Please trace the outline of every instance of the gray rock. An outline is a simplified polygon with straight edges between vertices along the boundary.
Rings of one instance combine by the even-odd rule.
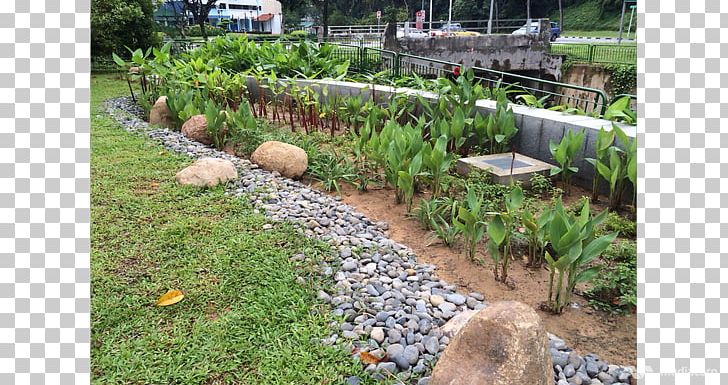
[[[569,378],[574,376],[576,372],[574,368],[571,364],[567,364],[563,369],[563,372],[566,377]]]
[[[599,366],[593,361],[587,361],[586,364],[586,371],[588,375],[592,378],[595,378],[600,371],[599,370]]]
[[[369,336],[373,339],[378,343],[382,343],[383,342],[385,338],[384,329],[381,327],[373,327]]]
[[[380,362],[377,366],[377,371],[381,372],[394,374],[397,370],[397,364],[393,362]]]
[[[352,376],[346,379],[346,385],[359,385],[361,382],[360,378],[355,376]]]
[[[417,365],[412,368],[412,373],[417,374],[424,373],[426,370],[426,366],[422,363],[418,363]]]
[[[425,319],[421,319],[419,322],[419,330],[423,335],[429,333],[432,327],[432,326],[431,322]]]
[[[443,313],[447,312],[450,313],[454,312],[457,308],[455,304],[448,302],[442,302],[438,307]]]
[[[397,343],[388,346],[386,350],[387,355],[390,357],[403,353],[405,348],[401,344]]]
[[[569,359],[568,357],[569,362],[573,367],[573,368],[577,370],[581,367],[583,359],[574,351],[573,351],[569,353]]]
[[[320,290],[317,295],[317,298],[324,302],[329,303],[331,302],[331,296],[325,292],[321,290]]]
[[[342,334],[343,337],[349,339],[358,339],[359,337],[360,336],[356,333],[352,331],[343,331]]]
[[[402,354],[397,354],[397,355],[390,357],[391,361],[395,363],[400,370],[405,371],[409,369],[410,365],[409,360]]]
[[[470,295],[469,296],[479,301],[483,301],[484,300],[484,296],[481,294],[476,292],[472,292],[468,294]]]
[[[435,337],[429,336],[425,336],[423,339],[423,344],[427,352],[434,355],[438,352],[439,348],[439,342],[437,338]]]
[[[417,385],[429,385],[430,381],[430,377],[422,377],[422,378],[418,380]]]
[[[568,357],[569,357],[568,353],[555,350],[556,349],[551,349],[552,361],[554,366],[559,364],[562,368],[565,367],[568,363]]]
[[[405,338],[408,345],[413,345],[415,342],[415,334],[411,331],[407,333]]]
[[[347,261],[343,263],[341,268],[342,268],[343,271],[351,271],[356,270],[358,265],[357,264],[355,261]]]
[[[367,293],[373,296],[377,297],[381,295],[380,292],[375,289],[373,285],[370,284],[366,286],[366,289]]]
[[[601,372],[597,374],[597,378],[605,385],[610,385],[617,381],[612,376],[605,372]]]
[[[377,321],[382,322],[386,322],[389,317],[390,317],[389,313],[384,311],[381,311],[377,313],[376,316]]]
[[[389,329],[387,333],[388,339],[388,340],[390,344],[399,343],[402,338],[402,335],[400,331],[396,329]]]
[[[462,295],[455,293],[456,294],[451,294],[446,297],[447,301],[454,304],[459,306],[465,304],[466,300],[466,297]]]
[[[408,361],[410,365],[415,365],[417,362],[419,358],[419,352],[418,350],[415,346],[411,345],[407,345],[403,353],[404,358]]]

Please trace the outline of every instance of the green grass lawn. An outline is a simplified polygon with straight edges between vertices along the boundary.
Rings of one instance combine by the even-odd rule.
[[[361,367],[342,350],[322,346],[312,340],[329,336],[329,309],[315,300],[317,280],[311,264],[289,262],[289,257],[301,251],[315,259],[329,256],[329,246],[302,237],[290,226],[279,224],[272,230],[262,230],[266,220],[237,198],[225,196],[222,188],[207,190],[179,187],[174,180],[175,173],[192,162],[189,158],[172,154],[138,136],[127,133],[102,111],[101,103],[104,99],[128,92],[126,83],[109,76],[92,76],[92,195],[92,383],[97,384],[341,384],[349,374],[363,376]],[[180,303],[166,307],[154,307],[157,298],[171,288],[182,290],[186,296]],[[296,276],[306,276],[306,285],[296,284]]]

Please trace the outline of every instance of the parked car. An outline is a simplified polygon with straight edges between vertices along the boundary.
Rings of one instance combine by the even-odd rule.
[[[550,22],[550,41],[554,41],[560,37],[561,30],[557,22]],[[531,23],[531,28],[529,33],[536,34],[540,33],[540,22],[536,21]],[[524,23],[524,25],[512,33],[512,34],[516,35],[520,35],[527,34],[527,27]]]
[[[421,30],[414,28],[410,28],[407,37],[414,38],[422,38],[429,37],[429,35],[425,32]],[[403,38],[405,35],[404,28],[398,28],[397,31],[397,38]]]
[[[473,31],[469,31],[465,29],[458,23],[453,23],[448,26],[447,23],[438,29],[430,31],[430,36],[477,36],[480,34]]]

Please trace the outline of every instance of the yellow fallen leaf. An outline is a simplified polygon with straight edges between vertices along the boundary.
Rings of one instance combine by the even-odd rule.
[[[178,290],[170,290],[160,297],[156,303],[157,306],[168,306],[176,303],[180,301],[184,298],[184,294]]]

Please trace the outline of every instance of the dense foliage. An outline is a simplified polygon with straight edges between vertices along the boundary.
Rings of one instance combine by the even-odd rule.
[[[113,53],[126,56],[128,52],[124,47],[142,47],[146,49],[159,43],[155,39],[153,13],[154,9],[151,0],[91,0],[91,51],[92,57],[102,56],[107,57]]]

